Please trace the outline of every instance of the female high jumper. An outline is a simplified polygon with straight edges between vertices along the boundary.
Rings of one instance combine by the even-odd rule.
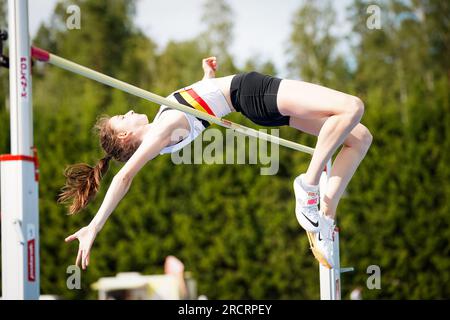
[[[372,142],[372,134],[360,121],[364,111],[364,103],[357,97],[318,85],[296,80],[282,79],[254,72],[243,73],[216,78],[217,61],[214,56],[202,60],[204,75],[202,80],[172,93],[168,98],[172,100],[209,113],[218,117],[222,117],[232,112],[240,112],[256,124],[269,127],[287,125],[318,137],[312,159],[306,172],[295,178],[293,186],[296,199],[295,211],[298,222],[307,232],[312,250],[319,262],[330,268],[334,266],[333,247],[333,235],[336,211],[341,196],[360,163],[365,156]],[[108,218],[129,189],[133,178],[146,163],[160,154],[176,152],[191,142],[210,124],[206,121],[163,105],[151,123],[145,114],[138,114],[131,110],[125,114],[100,118],[95,126],[99,133],[100,143],[106,154],[95,167],[84,164],[76,164],[68,167],[65,172],[67,181],[58,198],[58,202],[71,202],[69,213],[73,214],[84,208],[96,195],[102,178],[107,171],[111,159],[126,163],[115,176],[96,215],[88,225],[66,238],[66,242],[78,239],[79,249],[75,263],[84,269],[88,266],[92,244]],[[343,145],[333,163],[325,194],[319,210],[319,179],[325,165],[341,144]],[[182,128],[187,133],[174,142],[172,132]]]

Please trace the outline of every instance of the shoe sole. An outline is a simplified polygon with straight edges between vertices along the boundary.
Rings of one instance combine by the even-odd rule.
[[[331,269],[333,268],[331,264],[330,264],[322,253],[317,249],[315,248],[317,247],[315,243],[314,234],[315,233],[307,232],[306,231],[310,245],[310,249],[312,250],[314,256],[319,263],[325,267],[329,269]]]

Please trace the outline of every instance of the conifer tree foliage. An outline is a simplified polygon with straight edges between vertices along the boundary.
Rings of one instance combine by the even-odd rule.
[[[339,42],[330,40],[326,30],[334,23],[330,20],[316,18],[331,16],[325,1],[319,3],[307,2],[299,10],[293,21],[291,52],[294,58],[290,63],[292,69],[301,71],[300,75],[308,80],[357,95],[364,101],[366,110],[362,121],[372,132],[374,141],[367,155],[350,183],[338,209],[338,220],[341,227],[341,247],[342,263],[355,265],[357,272],[344,275],[344,288],[362,287],[364,298],[393,298],[402,299],[447,298],[450,290],[448,267],[450,261],[448,257],[449,245],[445,238],[449,231],[448,190],[448,167],[444,164],[448,156],[448,69],[442,59],[435,59],[446,51],[445,22],[442,12],[436,13],[437,7],[448,15],[448,6],[422,1],[354,1],[349,9],[353,33],[347,37],[357,39],[352,48],[353,56],[347,58],[356,62],[354,69],[342,67],[338,59],[332,60]],[[365,286],[369,275],[365,272],[370,265],[378,265],[382,272],[382,290],[370,290]],[[381,10],[381,29],[372,29],[367,26],[368,13],[366,8],[375,4]],[[431,36],[429,25],[438,26],[434,31],[437,36]],[[328,28],[316,29],[316,24],[323,25],[329,20]],[[347,82],[337,83],[332,80],[341,78]],[[305,59],[297,59],[295,53],[303,55]],[[321,56],[323,63],[316,62]]]
[[[93,165],[104,155],[91,128],[100,114],[121,114],[131,109],[154,117],[158,106],[49,65],[36,63],[33,70],[34,126],[40,161],[39,199],[41,248],[41,293],[56,294],[68,299],[92,299],[97,297],[90,285],[102,277],[135,270],[144,274],[162,274],[165,256],[174,255],[181,259],[198,284],[198,291],[212,299],[317,299],[319,295],[318,265],[311,254],[306,236],[295,218],[295,203],[292,180],[307,169],[311,156],[280,147],[279,172],[272,176],[259,175],[262,165],[197,164],[176,166],[168,155],[159,156],[147,164],[134,179],[130,189],[95,240],[89,268],[82,274],[82,290],[67,290],[67,267],[76,261],[77,243],[64,243],[65,237],[89,223],[97,212],[114,175],[123,164],[114,163],[105,177],[95,201],[78,215],[68,217],[66,208],[56,203],[57,194],[64,183],[63,171],[67,165],[82,162]],[[382,29],[367,29],[367,8],[373,1],[354,0],[346,11],[352,32],[344,38],[335,34],[335,1],[304,1],[292,15],[292,26],[286,59],[292,78],[314,82],[358,96],[366,103],[362,122],[374,134],[373,144],[350,183],[338,208],[337,217],[341,232],[341,266],[355,266],[356,272],[342,275],[343,299],[356,287],[362,287],[364,299],[442,299],[450,296],[450,171],[450,123],[448,2],[442,1],[374,1],[381,8]],[[136,1],[113,1],[78,0],[58,2],[50,21],[41,26],[33,43],[59,55],[163,96],[202,78],[201,58],[219,55],[219,76],[250,70],[276,74],[273,63],[253,57],[241,70],[236,67],[229,49],[233,25],[232,7],[225,1],[206,1],[207,29],[195,38],[171,42],[161,49],[134,24]],[[8,71],[0,69],[0,153],[9,153],[9,111],[6,107]],[[286,127],[280,129],[280,136],[310,146],[316,145],[316,137]],[[68,30],[65,26],[68,4],[79,5],[82,15],[81,30]],[[381,290],[369,290],[366,285],[370,264],[381,267]],[[251,127],[260,128],[237,113],[226,118]],[[343,55],[337,48],[342,45],[350,46],[350,56]],[[0,18],[4,13],[4,1],[0,0]]]

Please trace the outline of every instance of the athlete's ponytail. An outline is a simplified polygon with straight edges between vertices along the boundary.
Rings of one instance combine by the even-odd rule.
[[[110,117],[106,115],[102,115],[97,121],[94,128],[98,131],[100,145],[107,155],[99,161],[97,165],[93,167],[87,164],[83,163],[72,165],[66,168],[64,174],[66,178],[66,183],[58,197],[58,203],[69,203],[73,199],[69,209],[69,214],[74,214],[85,208],[90,201],[94,199],[99,189],[101,180],[108,170],[110,160],[114,159],[120,162],[126,162],[134,153],[140,145],[140,141],[129,141],[125,144],[118,138],[116,133],[111,126],[109,121]]]
[[[96,166],[93,167],[87,164],[83,163],[72,165],[66,168],[64,174],[66,178],[66,183],[58,197],[58,203],[66,203],[73,199],[72,203],[69,208],[69,214],[74,214],[85,208],[90,201],[95,198],[100,186],[100,182],[102,178],[106,173],[109,167],[109,163],[112,158],[110,155],[107,155],[99,161]]]

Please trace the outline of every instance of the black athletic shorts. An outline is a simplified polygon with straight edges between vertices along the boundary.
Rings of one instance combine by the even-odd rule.
[[[263,126],[278,126],[289,125],[290,116],[284,116],[279,112],[277,102],[277,95],[280,83],[282,79],[266,75],[256,72],[239,73],[234,76],[231,83],[230,92],[231,101],[236,111],[240,112],[256,124]]]

